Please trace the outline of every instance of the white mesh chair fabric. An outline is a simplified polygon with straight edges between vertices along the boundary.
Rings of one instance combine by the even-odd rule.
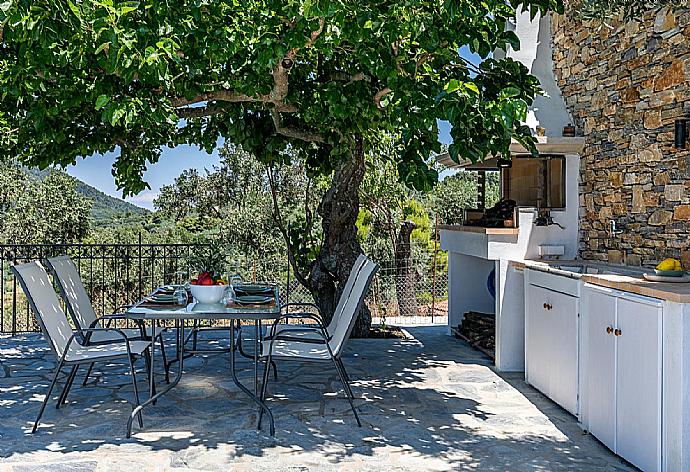
[[[37,261],[13,267],[26,294],[43,333],[47,339],[58,358],[64,356],[65,362],[77,362],[87,360],[94,360],[127,354],[126,346],[121,336],[119,336],[120,343],[116,343],[97,346],[84,346],[75,339],[69,346],[68,351],[65,355],[67,344],[74,331],[70,325],[48,275],[44,267]],[[150,343],[145,341],[130,342],[131,354],[140,354],[144,352]]]
[[[340,357],[355,324],[357,315],[361,307],[372,279],[377,269],[377,265],[366,258],[360,269],[355,275],[350,294],[343,292],[341,299],[344,299],[340,315],[334,327],[328,344],[334,357]],[[268,356],[270,351],[272,358],[303,358],[315,360],[330,360],[330,353],[325,344],[316,344],[312,342],[298,342],[294,333],[289,333],[290,340],[277,339],[272,343],[268,340],[262,344],[263,356]],[[319,334],[319,329],[315,328],[314,334],[308,333],[309,340],[323,340],[323,336]]]
[[[69,339],[73,334],[73,330],[66,317],[56,293],[45,269],[37,261],[12,267],[20,277],[20,283],[23,287],[26,295],[29,299],[32,308],[43,333],[57,357],[60,358],[64,353]]]
[[[92,327],[102,327],[97,321],[97,315],[93,307],[89,296],[80,276],[77,268],[69,256],[60,256],[46,260],[55,276],[72,318],[77,327],[81,329]],[[121,340],[121,336],[114,332],[100,331],[92,333],[89,339],[90,344],[104,343]],[[142,334],[140,328],[125,328],[121,330],[130,339],[141,338]],[[162,332],[163,328],[157,328],[153,332],[151,326],[146,326],[146,335],[151,337],[152,333],[155,337]]]
[[[354,264],[349,275],[330,322],[326,329],[329,337],[333,337],[336,327],[343,312],[344,307],[352,292],[355,282],[364,263],[368,260],[365,255],[360,254]],[[295,329],[295,325],[280,325],[275,331],[277,335],[286,335],[289,331],[289,336],[294,339],[301,339],[318,340],[322,339],[319,328],[307,329],[312,327],[308,325],[301,325]]]

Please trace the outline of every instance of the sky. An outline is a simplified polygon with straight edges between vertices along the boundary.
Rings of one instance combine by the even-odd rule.
[[[194,146],[183,145],[175,148],[164,148],[161,157],[157,163],[148,165],[144,178],[151,188],[135,196],[126,198],[126,200],[138,206],[153,210],[153,201],[159,193],[162,186],[170,184],[185,169],[210,170],[221,161],[217,150],[210,155]],[[109,153],[104,155],[98,155],[78,160],[76,164],[67,168],[69,174],[113,197],[122,198],[122,192],[117,190],[112,173],[111,173],[116,154]],[[452,142],[450,135],[450,125],[446,122],[439,122],[439,141],[448,144]],[[476,64],[479,60],[478,56],[472,55],[465,49],[459,51],[461,56]]]

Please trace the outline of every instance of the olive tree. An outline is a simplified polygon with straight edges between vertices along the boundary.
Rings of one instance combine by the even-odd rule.
[[[398,173],[404,183],[416,189],[429,189],[438,176],[429,166],[429,156],[439,150],[437,122],[444,119],[452,124],[450,157],[478,160],[489,154],[508,154],[511,137],[536,153],[533,137],[522,122],[540,84],[519,61],[492,58],[492,51],[519,47],[518,37],[506,27],[518,8],[529,9],[533,15],[563,8],[560,0],[422,0],[413,1],[269,0],[120,1],[116,0],[0,0],[0,127],[8,133],[0,142],[0,151],[31,165],[72,164],[79,158],[107,152],[118,152],[113,172],[116,183],[126,193],[137,193],[147,187],[141,173],[161,156],[161,147],[192,143],[211,153],[221,139],[231,141],[269,165],[286,164],[295,153],[306,162],[310,175],[330,175],[332,183],[319,202],[320,240],[313,257],[304,257],[304,245],[294,241],[295,230],[281,224],[283,234],[290,243],[290,257],[300,281],[312,291],[326,318],[333,311],[339,292],[360,250],[357,240],[358,190],[365,171],[364,155],[385,133],[395,136]],[[464,47],[481,58],[476,64],[468,61],[457,52]],[[366,332],[368,318],[365,312],[356,331]]]

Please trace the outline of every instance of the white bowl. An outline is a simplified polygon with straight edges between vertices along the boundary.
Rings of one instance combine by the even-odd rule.
[[[200,303],[206,303],[210,304],[215,303],[219,303],[223,299],[225,292],[229,287],[226,285],[211,285],[207,286],[199,285],[190,285],[189,287],[192,294],[196,301]]]

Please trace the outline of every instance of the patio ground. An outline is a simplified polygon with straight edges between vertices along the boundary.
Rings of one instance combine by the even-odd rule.
[[[575,418],[524,383],[520,374],[500,375],[491,370],[488,361],[464,343],[444,335],[445,327],[407,327],[414,340],[352,340],[344,360],[353,380],[364,427],[358,429],[334,373],[322,365],[279,364],[279,381],[270,388],[277,432],[275,438],[255,431],[256,411],[248,399],[236,390],[228,377],[228,354],[188,359],[182,382],[156,405],[144,411],[145,427],[130,440],[125,439],[125,422],[132,391],[124,365],[107,366],[95,384],[74,386],[69,405],[58,411],[50,403],[37,434],[28,434],[54,366],[53,357],[38,334],[0,338],[0,470],[25,471],[101,471],[177,469],[258,471],[355,470],[417,471],[421,470],[610,471],[633,469],[580,429]],[[242,376],[249,384],[250,368]],[[225,343],[224,339],[212,339],[211,344]]]

